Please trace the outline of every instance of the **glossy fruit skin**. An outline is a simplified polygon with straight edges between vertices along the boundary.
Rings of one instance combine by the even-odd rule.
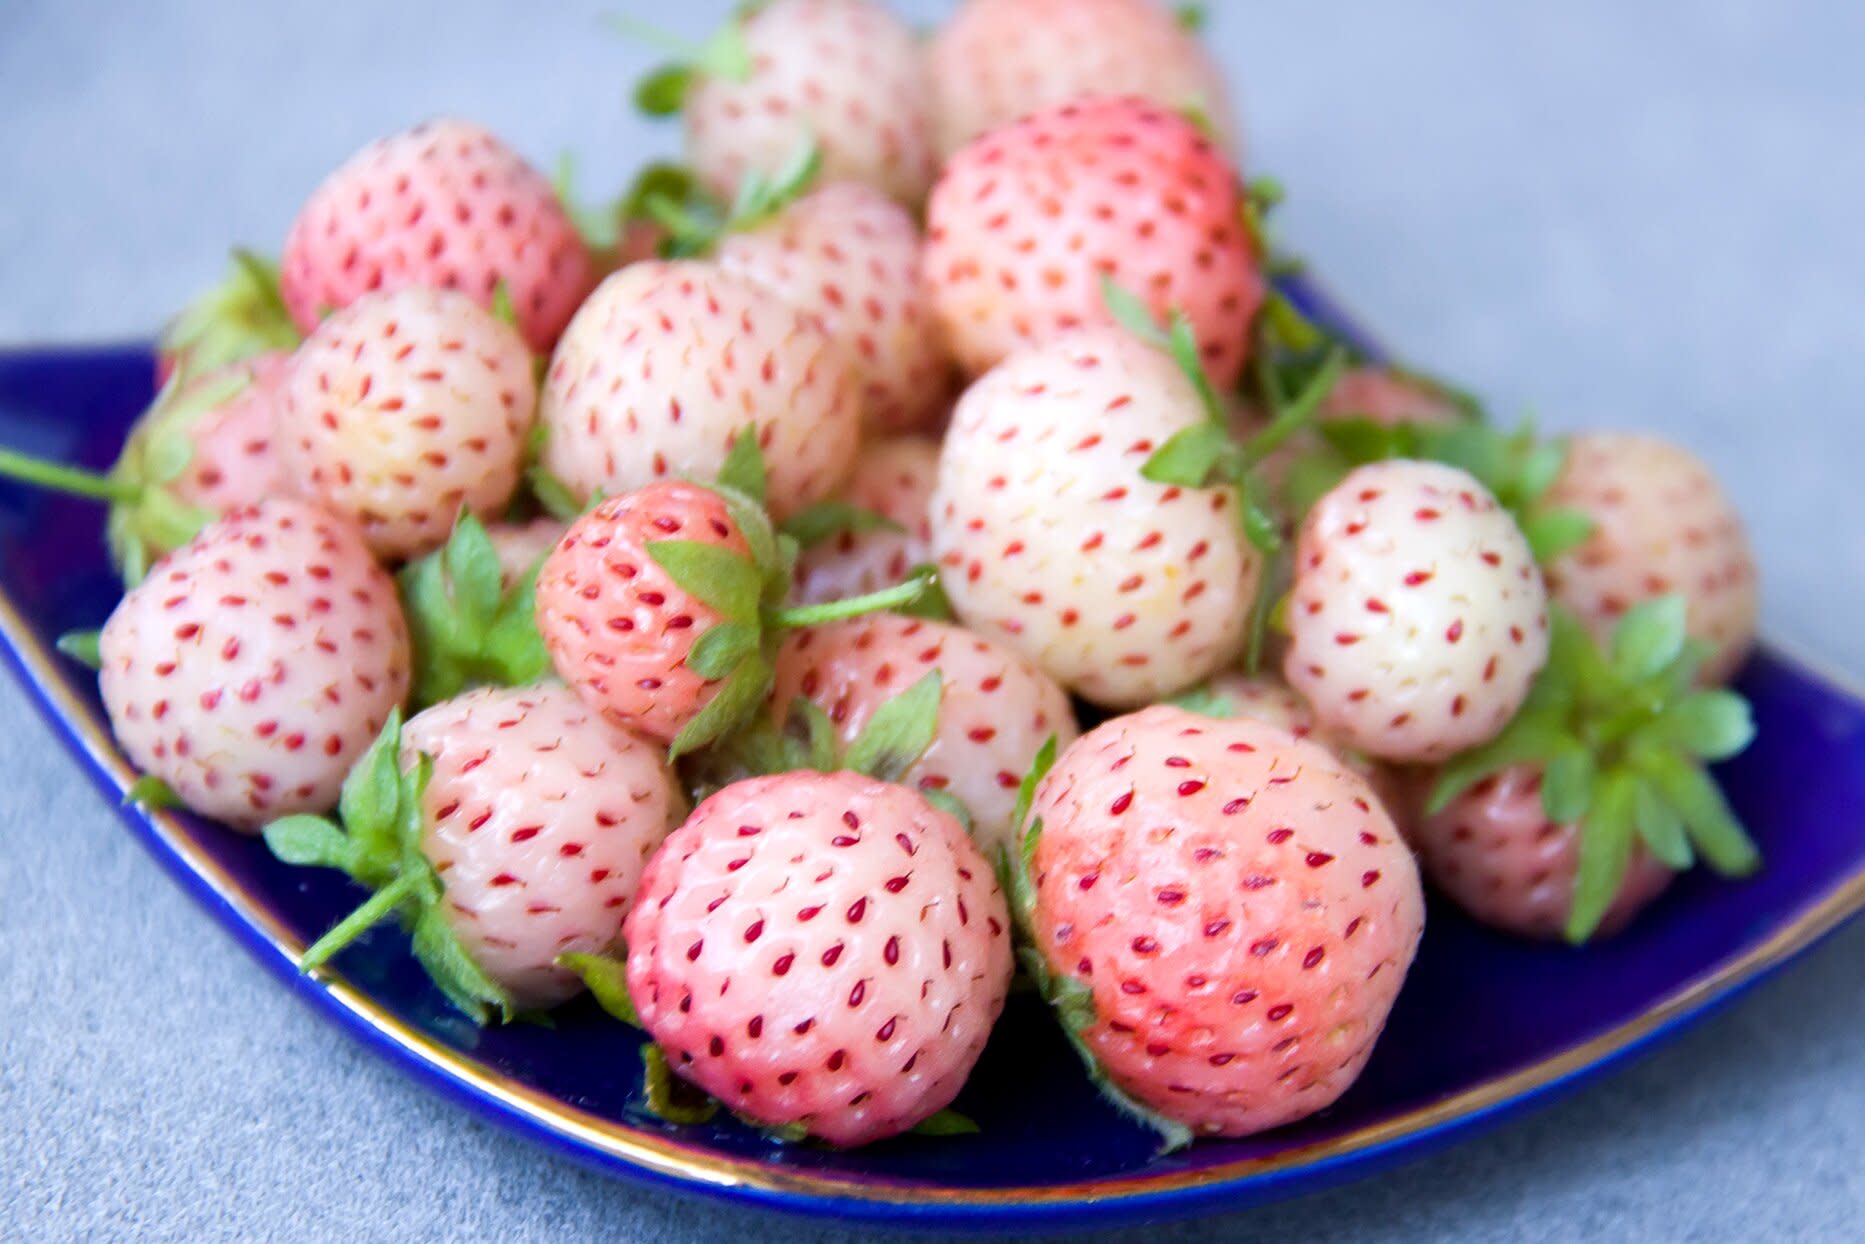
[[[988,134],[952,157],[929,201],[923,273],[949,347],[968,374],[981,374],[1025,345],[1045,342],[1078,327],[1111,322],[1101,290],[1104,275],[1144,299],[1157,318],[1179,310],[1191,319],[1211,381],[1221,392],[1235,386],[1246,360],[1249,327],[1265,291],[1260,260],[1242,224],[1242,198],[1236,173],[1219,150],[1184,116],[1138,99],[1096,97],[1060,105]]]
[[[948,156],[979,137],[1034,112],[1080,98],[1101,95],[1137,96],[1169,109],[1195,108],[1227,150],[1235,151],[1238,143],[1229,96],[1221,69],[1193,32],[1187,31],[1169,7],[1154,0],[966,0],[941,27],[927,50],[939,109],[939,144]]]
[[[406,627],[393,584],[350,524],[303,501],[277,498],[211,523],[189,544],[164,558],[119,602],[100,634],[100,692],[117,741],[137,769],[167,782],[188,808],[249,832],[289,812],[324,813],[335,805],[342,780],[408,691],[410,657]]]
[[[563,953],[618,954],[623,924],[648,857],[686,812],[686,800],[660,746],[604,721],[561,684],[527,688],[475,690],[426,710],[407,721],[402,735],[404,768],[421,752],[435,762],[422,802],[422,849],[446,888],[441,912],[477,965],[510,994],[517,1010],[550,1008],[582,990],[580,979],[555,965]]]
[[[1440,463],[1392,460],[1357,468],[1313,506],[1303,524],[1295,555],[1295,578],[1287,617],[1292,638],[1282,666],[1288,682],[1312,704],[1318,721],[1342,743],[1378,758],[1404,762],[1434,762],[1493,738],[1516,713],[1547,656],[1547,592],[1516,522],[1471,475]]]
[[[857,183],[837,183],[813,191],[755,230],[726,236],[715,253],[719,266],[763,286],[811,315],[853,361],[860,382],[863,413],[869,426],[888,433],[924,429],[934,424],[949,410],[953,372],[921,275],[922,241],[914,215],[879,191]]]
[[[1171,696],[1230,663],[1237,656],[1263,560],[1241,533],[1231,488],[1190,489],[1148,482],[1140,471],[1155,448],[1204,418],[1192,386],[1167,356],[1116,328],[1086,330],[1016,356],[974,384],[958,404],[943,447],[932,511],[933,545],[945,588],[960,619],[980,635],[1007,644],[1076,693],[1109,707],[1133,707]]]
[[[849,181],[870,185],[907,205],[921,201],[937,170],[931,88],[917,39],[905,23],[871,0],[774,0],[742,20],[743,39],[753,65],[746,82],[704,75],[695,79],[684,104],[687,158],[703,184],[729,202],[749,171],[776,174],[809,135],[822,153],[821,183]]]
[[[1710,644],[1713,651],[1699,673],[1704,684],[1726,683],[1739,669],[1754,645],[1759,611],[1758,570],[1742,519],[1707,465],[1688,450],[1655,436],[1589,432],[1572,438],[1565,470],[1545,497],[1545,504],[1575,509],[1595,520],[1595,532],[1586,542],[1559,558],[1547,573],[1552,596],[1575,613],[1602,644],[1609,641],[1613,627],[1628,607],[1676,591],[1687,599],[1687,633]]]
[[[1011,840],[1011,819],[1020,782],[1048,737],[1065,747],[1080,733],[1064,689],[1015,653],[951,624],[890,614],[875,614],[788,635],[778,655],[773,711],[784,714],[797,695],[812,700],[830,716],[844,745],[853,742],[878,709],[935,669],[943,682],[935,740],[901,779],[905,786],[949,791],[973,814],[972,835],[988,858]]]
[[[703,802],[651,860],[626,927],[628,988],[645,1029],[661,1044],[673,1071],[766,1126],[801,1124],[810,1134],[846,1147],[901,1133],[951,1103],[974,1064],[1004,1003],[1011,976],[1010,920],[992,869],[955,820],[906,788],[850,773],[795,772],[734,783]]]
[[[858,448],[861,422],[859,390],[852,363],[811,317],[766,290],[709,262],[652,262],[635,263],[607,278],[577,313],[554,354],[545,381],[539,417],[547,431],[540,462],[578,496],[617,495],[678,475],[707,480],[717,475],[734,440],[747,425],[755,425],[769,472],[769,503],[780,519],[834,494],[844,482]]]
[[[1034,941],[1051,971],[1073,977],[1092,990],[1095,1018],[1082,1038],[1116,1086],[1140,1103],[1205,1135],[1243,1136],[1292,1122],[1334,1102],[1363,1069],[1414,956],[1425,917],[1414,859],[1366,784],[1323,749],[1262,722],[1203,718],[1168,705],[1103,723],[1067,750],[1038,788],[1031,815],[1043,824],[1032,862]]]
[[[242,377],[246,383],[236,393],[187,425],[194,451],[184,472],[168,485],[178,500],[222,515],[259,503],[289,490],[281,466],[276,427],[284,383],[289,373],[290,354],[275,350],[211,371],[190,382],[176,398],[185,403],[187,390],[199,391]],[[140,426],[131,436],[146,436],[163,416],[161,404],[152,409],[149,427]]]
[[[863,445],[850,476],[845,496],[850,503],[895,523],[901,530],[844,531],[802,554],[797,564],[795,598],[800,603],[820,603],[874,592],[903,581],[914,567],[932,561],[930,507],[937,479],[940,443],[928,437],[907,436],[869,440]]]
[[[536,591],[536,620],[558,675],[609,721],[667,743],[716,696],[722,683],[702,677],[683,664],[698,637],[725,619],[714,609],[682,590],[651,556],[646,545],[663,540],[694,540],[715,544],[749,557],[749,546],[717,494],[698,485],[678,481],[657,483],[601,503],[574,522],[540,569]]]
[[[360,297],[319,325],[293,357],[278,425],[285,470],[296,491],[357,522],[377,557],[390,561],[412,558],[444,544],[462,507],[486,519],[505,508],[520,480],[537,401],[530,353],[518,333],[459,292],[407,288]]]
[[[489,311],[498,283],[504,281],[526,341],[534,352],[546,353],[595,282],[595,269],[586,247],[547,179],[491,133],[465,120],[438,119],[369,143],[330,175],[305,202],[288,235],[281,263],[281,292],[300,331],[312,333],[326,311],[341,309],[366,293],[413,287],[460,290]]]
[[[1422,817],[1413,825],[1411,840],[1432,883],[1480,922],[1522,937],[1548,941],[1561,941],[1572,904],[1579,852],[1576,826],[1549,822],[1541,803],[1541,771],[1535,766],[1515,766],[1483,779],[1437,814]],[[1590,940],[1608,937],[1621,930],[1668,887],[1674,874],[1641,846],[1635,848],[1621,887]]]
[[[1231,711],[1216,715],[1252,719],[1287,731],[1298,739],[1310,741],[1327,749],[1343,764],[1361,776],[1376,793],[1404,836],[1409,836],[1409,811],[1411,804],[1403,778],[1386,765],[1359,754],[1327,733],[1317,722],[1312,707],[1282,679],[1270,673],[1246,674],[1240,668],[1220,672],[1204,683],[1203,689],[1227,702]]]

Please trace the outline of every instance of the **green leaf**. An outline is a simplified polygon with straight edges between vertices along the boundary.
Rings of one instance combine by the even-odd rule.
[[[845,533],[858,534],[877,531],[904,532],[902,525],[871,510],[843,501],[827,501],[808,507],[780,524],[779,530],[795,539],[801,548],[807,550]]]
[[[792,701],[786,721],[786,734],[799,744],[805,762],[799,766],[819,772],[832,772],[839,764],[839,745],[835,724],[825,711],[813,701],[799,696]]]
[[[1542,790],[1543,807],[1550,820],[1558,824],[1577,823],[1587,815],[1595,800],[1597,771],[1595,757],[1583,747],[1575,746],[1560,751],[1548,760],[1544,770]]]
[[[1197,488],[1205,487],[1220,473],[1228,453],[1233,448],[1227,429],[1217,424],[1205,421],[1184,428],[1174,434],[1148,458],[1141,471],[1143,478],[1158,484]]]
[[[911,1129],[912,1134],[932,1137],[977,1134],[981,1131],[975,1121],[954,1109],[946,1108],[923,1120]]]
[[[402,776],[399,764],[401,720],[399,709],[392,712],[380,733],[352,768],[341,788],[338,813],[352,841],[355,875],[366,884],[380,885],[390,871],[398,854],[397,833],[402,795]]]
[[[703,541],[687,540],[665,540],[646,543],[647,552],[678,586],[731,621],[756,625],[763,587],[763,575],[751,559],[733,549]]]
[[[1686,601],[1680,593],[1635,604],[1617,624],[1612,635],[1611,664],[1615,675],[1628,682],[1642,681],[1659,673],[1681,654],[1686,638]]]
[[[718,1103],[699,1090],[677,1079],[672,1073],[664,1053],[658,1045],[650,1042],[641,1047],[644,1081],[643,1085],[646,1109],[655,1117],[670,1124],[690,1126],[706,1124],[717,1114]]]
[[[1701,767],[1672,754],[1645,758],[1639,766],[1683,819],[1693,845],[1714,870],[1725,876],[1737,877],[1751,875],[1760,865],[1760,856],[1753,843],[1728,806],[1722,794]]]
[[[54,645],[61,654],[94,670],[101,666],[101,655],[100,650],[101,632],[97,630],[70,631],[59,636]]]
[[[714,626],[701,635],[688,652],[683,664],[705,679],[714,680],[726,677],[747,656],[759,648],[760,631],[755,624],[742,622],[725,622]]]
[[[1456,798],[1482,779],[1519,764],[1546,764],[1555,756],[1577,750],[1579,745],[1558,716],[1521,712],[1494,740],[1455,756],[1439,770],[1426,804],[1427,813],[1433,815],[1443,811]]]
[[[769,694],[772,672],[769,662],[760,654],[754,653],[743,660],[721,686],[717,694],[677,735],[669,749],[669,760],[675,760],[697,749],[711,745],[732,732],[745,722]]]
[[[945,591],[937,566],[929,562],[915,565],[909,572],[909,580],[925,580],[925,589],[912,601],[896,606],[893,612],[903,615],[945,622],[956,621],[956,615]]]
[[[600,955],[571,951],[557,957],[557,965],[579,976],[603,1010],[616,1019],[637,1028],[641,1026],[639,1016],[627,989],[625,961]]]
[[[1561,556],[1585,543],[1595,529],[1595,521],[1583,512],[1571,509],[1550,509],[1530,513],[1522,522],[1522,529],[1537,563],[1544,566],[1551,564]]]
[[[509,327],[516,329],[518,325],[518,315],[512,300],[509,287],[506,281],[501,277],[495,282],[490,310],[493,317]]]
[[[448,541],[439,554],[452,600],[471,618],[487,619],[498,609],[502,595],[502,574],[496,550],[483,524],[471,511],[462,509]]]
[[[1608,776],[1600,785],[1598,797],[1580,826],[1579,855],[1573,899],[1565,929],[1566,938],[1573,944],[1583,943],[1592,935],[1620,890],[1630,858],[1634,840],[1634,784],[1626,774],[1616,773]]]
[[[865,728],[853,741],[842,758],[845,768],[889,782],[899,782],[936,738],[943,686],[940,672],[935,669],[914,683],[905,693],[885,699],[875,710]]]
[[[727,215],[726,230],[741,231],[753,228],[776,215],[808,191],[819,174],[822,163],[822,151],[813,134],[805,133],[779,167],[768,175],[754,169],[745,176],[736,198]]]
[[[1744,750],[1754,738],[1755,727],[1749,703],[1740,695],[1729,690],[1710,690],[1688,695],[1666,709],[1647,731],[1701,759],[1714,762],[1728,759]]]
[[[751,77],[754,66],[741,21],[732,20],[725,23],[699,47],[696,67],[709,75],[734,82],[743,83]]]
[[[1648,779],[1636,779],[1633,790],[1634,821],[1638,834],[1654,858],[1676,872],[1692,867],[1694,858],[1681,816]]]
[[[1237,715],[1237,705],[1229,696],[1217,693],[1206,686],[1198,686],[1171,699],[1167,703],[1198,715],[1218,719],[1227,719]]]
[[[762,573],[768,574],[780,565],[779,538],[762,503],[728,484],[716,483],[712,488],[725,504],[730,518],[746,541],[753,561]]]
[[[682,111],[693,79],[692,68],[682,64],[667,64],[650,71],[636,83],[633,93],[633,102],[638,110],[649,117],[665,117],[677,115]]]
[[[817,604],[794,606],[775,611],[771,619],[782,629],[798,629],[877,612],[893,611],[918,599],[936,579],[937,575],[919,575],[908,579],[893,587],[851,598]]]
[[[416,918],[411,940],[414,955],[440,989],[456,1007],[483,1025],[495,1010],[503,1018],[509,1020],[515,1011],[511,998],[480,966],[465,948],[439,906],[424,906]]]
[[[314,971],[373,927],[397,912],[407,903],[417,897],[418,879],[408,874],[392,879],[307,948],[299,962],[299,971],[307,974]]]
[[[953,817],[968,834],[975,833],[975,820],[969,808],[955,795],[949,790],[931,787],[922,787],[917,789],[917,793],[929,804]]]
[[[561,479],[540,465],[533,464],[525,473],[526,482],[541,508],[552,517],[566,522],[573,521],[585,511],[585,505]]]
[[[123,802],[126,806],[137,806],[152,810],[174,808],[183,806],[182,800],[168,783],[155,775],[144,774],[136,779],[124,793]]]
[[[1317,431],[1326,444],[1353,465],[1361,465],[1406,455],[1413,443],[1410,434],[1412,424],[1387,425],[1363,416],[1328,418],[1317,423]]]
[[[1156,347],[1165,348],[1170,344],[1168,334],[1145,301],[1116,282],[1110,275],[1102,274],[1100,281],[1100,291],[1104,305],[1116,323],[1140,340]]]
[[[348,872],[352,865],[353,843],[337,824],[324,817],[307,815],[291,815],[271,822],[263,829],[263,838],[272,855],[284,862],[296,866],[333,868]]]
[[[1021,833],[1040,783],[1053,767],[1057,757],[1058,741],[1056,735],[1050,735],[1038,750],[1020,783],[1010,825],[1014,833]],[[1025,866],[1033,852],[1036,832],[1033,828],[1024,838],[1022,852]]]
[[[1201,406],[1208,420],[1219,427],[1225,427],[1225,411],[1206,373],[1193,324],[1182,311],[1176,310],[1170,316],[1167,345],[1168,352],[1183,374],[1193,386],[1199,397]]]
[[[1346,367],[1347,356],[1343,350],[1335,348],[1328,351],[1317,370],[1305,381],[1293,401],[1271,403],[1275,413],[1270,425],[1250,440],[1244,451],[1245,461],[1253,465],[1260,462],[1298,432],[1311,426],[1320,408],[1334,388]]]
[[[1531,503],[1540,499],[1556,482],[1565,466],[1569,447],[1566,439],[1553,439],[1530,445],[1524,455],[1516,473],[1515,487],[1522,503]]]
[[[1184,3],[1177,5],[1174,11],[1177,22],[1185,30],[1192,33],[1202,33],[1207,27],[1209,14],[1207,5],[1200,3]]]
[[[736,435],[717,476],[718,483],[741,494],[762,507],[767,501],[768,475],[755,424],[747,424]]]

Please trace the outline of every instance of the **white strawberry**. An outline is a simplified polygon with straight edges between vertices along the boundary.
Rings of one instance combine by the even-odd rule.
[[[1287,613],[1291,642],[1283,664],[1289,683],[1307,698],[1323,728],[1347,745],[1377,758],[1418,762],[1440,759],[1493,738],[1519,709],[1547,654],[1547,592],[1526,540],[1508,512],[1469,473],[1437,463],[1393,459],[1357,468],[1315,504],[1304,523],[1295,556],[1295,581]]]
[[[931,560],[930,506],[938,472],[940,443],[925,437],[909,436],[865,442],[852,470],[845,496],[848,503],[880,518],[892,526],[843,525],[805,548],[797,563],[795,598],[800,603],[814,603],[874,592],[904,580],[913,569]]]

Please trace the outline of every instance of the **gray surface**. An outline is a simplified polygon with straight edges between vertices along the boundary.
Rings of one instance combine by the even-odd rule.
[[[1764,559],[1771,631],[1850,670],[1865,670],[1860,526],[1865,517],[1865,317],[1861,313],[1865,10],[1849,1],[1502,4],[1220,5],[1215,40],[1238,71],[1256,162],[1295,189],[1285,229],[1376,326],[1411,354],[1557,426],[1649,424],[1687,439],[1715,461],[1749,515]],[[812,1231],[652,1194],[588,1175],[477,1125],[380,1065],[273,985],[135,848],[9,682],[0,691],[0,1121],[0,1232],[33,1238],[707,1239],[733,1232],[800,1240]],[[116,5],[0,0],[0,342],[139,335],[216,270],[231,239],[275,246],[300,195],[364,137],[446,109],[479,117],[543,160],[574,146],[601,187],[668,140],[625,116],[622,91],[643,58],[594,29],[590,5],[446,4]],[[1857,971],[1865,930],[1855,928],[1680,1043],[1553,1109],[1383,1178],[1218,1223],[1133,1235],[1138,1239],[1858,1239],[1865,1212],[1865,993]],[[695,29],[726,6],[686,5]]]

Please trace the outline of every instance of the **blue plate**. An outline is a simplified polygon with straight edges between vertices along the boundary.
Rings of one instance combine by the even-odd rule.
[[[1419,959],[1366,1073],[1333,1109],[1275,1133],[1156,1157],[1152,1139],[1101,1104],[1041,1006],[1015,998],[958,1105],[982,1126],[978,1137],[907,1138],[852,1152],[775,1144],[735,1123],[680,1128],[657,1122],[640,1108],[638,1037],[580,1002],[561,1012],[555,1030],[525,1025],[481,1031],[454,1015],[409,960],[399,934],[380,930],[339,959],[341,978],[303,979],[294,968],[301,950],[358,899],[339,876],[279,866],[258,842],[187,816],[122,810],[126,827],[290,990],[400,1068],[476,1113],[571,1159],[645,1183],[803,1214],[923,1227],[1037,1229],[1114,1225],[1229,1210],[1351,1179],[1452,1140],[1575,1084],[1680,1028],[1799,953],[1865,905],[1865,703],[1802,663],[1765,649],[1742,676],[1759,722],[1759,741],[1719,777],[1767,856],[1764,873],[1739,885],[1691,874],[1621,938],[1583,951],[1527,945],[1482,930],[1446,904],[1433,905]],[[0,623],[9,659],[92,778],[115,804],[134,776],[112,745],[90,673],[58,658],[51,645],[62,630],[99,626],[120,592],[104,554],[98,507],[0,484]],[[0,353],[0,444],[101,467],[151,394],[151,356],[142,346]],[[1293,290],[1319,316],[1346,323],[1312,288]]]

